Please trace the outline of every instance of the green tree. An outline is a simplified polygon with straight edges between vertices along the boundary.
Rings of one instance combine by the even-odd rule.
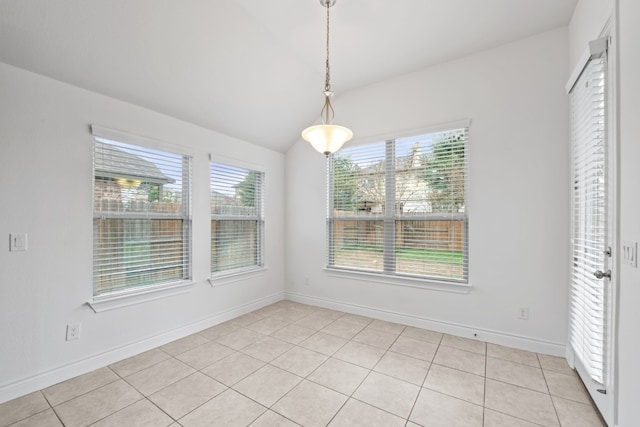
[[[429,186],[428,200],[433,212],[459,212],[464,205],[465,197],[465,138],[464,131],[458,131],[444,134],[442,138],[434,143],[432,152],[425,154],[423,162],[423,178]]]
[[[180,201],[180,192],[173,191],[169,189],[165,189],[161,184],[143,184],[142,189],[147,192],[149,202],[175,203]]]
[[[334,157],[333,162],[333,201],[335,210],[346,211],[354,211],[358,209],[356,166],[349,158],[341,157]]]
[[[241,202],[243,206],[255,207],[256,200],[256,193],[257,175],[255,171],[249,171],[243,181],[239,183],[235,186],[236,190],[236,194],[240,197]]]
[[[158,185],[154,185],[146,184],[145,185],[148,189],[148,201],[151,202],[155,202],[159,201],[159,194],[160,194]]]

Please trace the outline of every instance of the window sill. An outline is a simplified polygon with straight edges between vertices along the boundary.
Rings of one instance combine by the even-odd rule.
[[[96,313],[112,310],[143,303],[189,292],[194,288],[196,282],[190,281],[181,281],[152,287],[121,292],[95,297],[87,303],[92,309]]]
[[[416,288],[426,290],[431,290],[462,294],[468,294],[472,288],[470,284],[466,284],[451,282],[402,276],[385,275],[360,271],[339,269],[335,268],[325,267],[328,276],[362,281],[379,283],[388,285],[408,287]]]
[[[253,267],[225,273],[219,273],[211,276],[208,280],[211,287],[215,287],[222,286],[239,281],[247,279],[264,275],[267,270],[267,267]]]

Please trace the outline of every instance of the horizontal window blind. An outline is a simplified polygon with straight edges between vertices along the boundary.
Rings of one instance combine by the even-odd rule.
[[[190,275],[190,213],[191,157],[98,137],[94,137],[94,292],[96,296],[188,279]]]
[[[331,157],[329,162],[328,239],[328,267],[362,270],[386,274],[415,276],[466,283],[468,274],[467,249],[467,220],[465,209],[467,174],[467,128],[345,148]]]
[[[572,348],[593,380],[602,384],[604,375],[604,347],[606,338],[605,315],[606,306],[605,296],[607,280],[597,279],[593,273],[604,268],[606,261],[605,257],[606,239],[606,188],[605,125],[605,58],[597,58],[590,61],[570,93],[572,112],[572,158],[573,168],[572,203],[573,207],[572,232],[572,247],[573,261],[571,278],[570,309],[570,339]]]
[[[211,210],[211,270],[212,274],[263,267],[263,235],[264,231],[263,202],[264,173],[256,171],[219,163],[210,163]]]

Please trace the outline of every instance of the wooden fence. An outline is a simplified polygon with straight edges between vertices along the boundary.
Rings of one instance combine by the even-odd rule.
[[[396,222],[395,235],[395,244],[397,248],[406,248],[453,251],[463,251],[465,238],[465,222],[461,220],[400,220]],[[384,229],[382,220],[364,220],[360,221],[350,220],[335,220],[333,229],[334,243],[335,247],[364,246],[382,246]]]

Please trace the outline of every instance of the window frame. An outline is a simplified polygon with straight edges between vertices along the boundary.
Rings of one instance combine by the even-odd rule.
[[[87,303],[96,313],[189,292],[194,287],[192,247],[193,243],[192,193],[193,175],[193,161],[194,153],[185,147],[164,142],[154,139],[124,132],[95,125],[90,125],[92,146],[92,174],[91,178],[92,188],[92,218],[93,226],[92,251],[95,257],[95,252],[98,241],[95,234],[95,220],[102,218],[127,219],[180,219],[182,223],[182,266],[183,274],[181,279],[164,281],[142,285],[127,287],[109,292],[97,293],[96,271],[95,260],[92,269],[92,297]],[[182,156],[182,164],[183,186],[181,202],[181,212],[177,215],[160,214],[155,216],[148,212],[118,214],[96,211],[95,188],[96,162],[93,156],[95,149],[96,140],[109,140],[139,147],[166,152]]]
[[[418,129],[407,130],[370,138],[364,138],[350,142],[349,147],[364,147],[377,143],[385,142],[385,155],[384,159],[385,171],[385,209],[382,214],[367,216],[334,216],[334,187],[333,154],[327,157],[326,243],[326,270],[330,276],[342,277],[402,286],[425,288],[466,294],[471,286],[469,274],[469,138],[471,121],[466,119]],[[396,210],[386,209],[386,206],[394,206],[396,202],[395,196],[396,188],[395,142],[405,138],[457,130],[466,129],[465,150],[464,213],[428,213],[417,215],[396,214]],[[395,263],[395,233],[397,221],[426,221],[463,221],[464,238],[463,259],[463,279],[451,279],[444,277],[398,272]],[[336,221],[382,221],[384,226],[383,241],[384,251],[382,271],[370,270],[355,267],[333,265],[334,253],[334,230]]]
[[[237,281],[242,278],[260,275],[267,270],[265,259],[265,212],[266,174],[264,166],[222,156],[209,154],[209,189],[210,211],[209,225],[215,220],[224,221],[255,221],[257,226],[256,235],[258,241],[256,245],[256,263],[253,265],[216,271],[213,271],[213,262],[211,252],[209,257],[210,261],[208,282],[212,287],[223,285]],[[253,172],[260,175],[260,194],[255,196],[260,206],[257,208],[258,215],[225,215],[212,213],[213,169],[215,164],[232,168],[243,169],[248,172]],[[211,250],[211,244],[214,237],[213,232],[213,226],[210,230],[209,247]]]

